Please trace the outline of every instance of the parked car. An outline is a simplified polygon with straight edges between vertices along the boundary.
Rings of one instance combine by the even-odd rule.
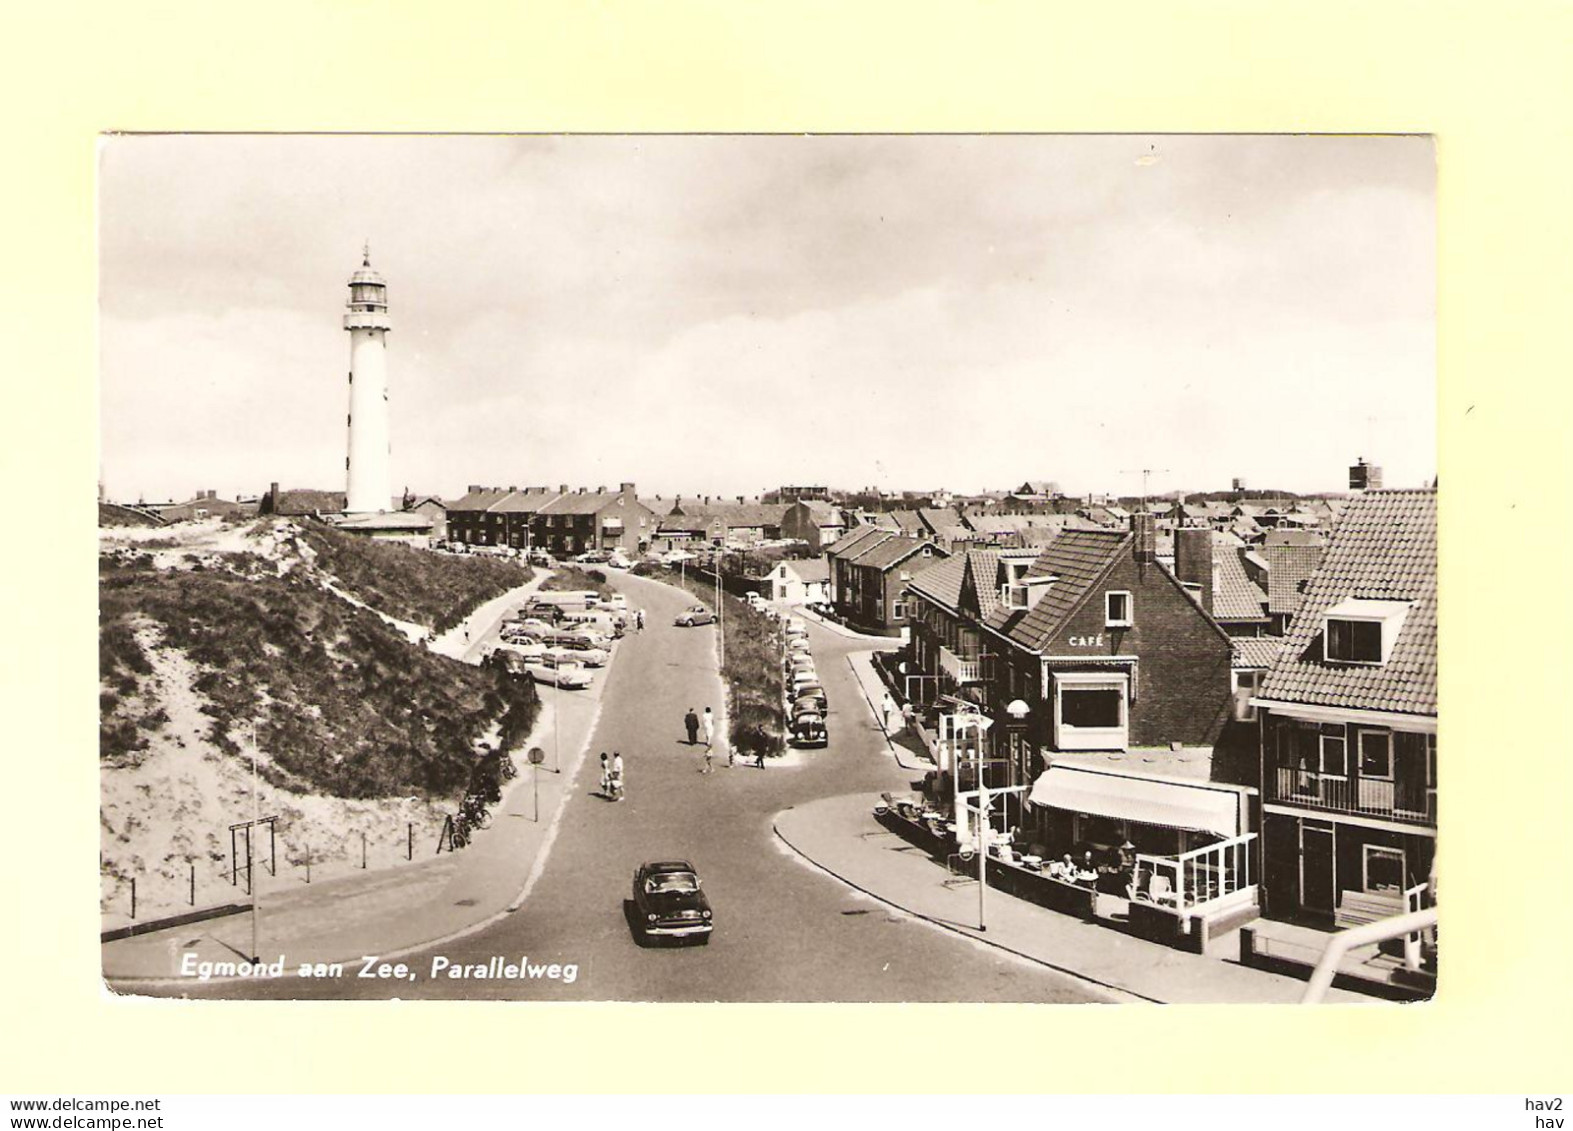
[[[482,661],[483,666],[502,670],[512,676],[522,678],[529,675],[527,665],[530,660],[537,657],[542,650],[538,648],[534,651],[527,651],[522,648],[500,646],[492,649],[485,654]]]
[[[551,556],[547,552],[540,550],[534,550],[529,553],[528,558],[529,565],[545,568],[549,568],[552,564]]]
[[[608,558],[606,564],[614,568],[621,569],[630,569],[633,563],[629,558],[620,551],[614,551]]]
[[[674,619],[674,625],[688,627],[711,624],[715,623],[715,615],[709,608],[703,605],[695,605],[681,613]]]
[[[799,747],[823,747],[828,745],[828,735],[823,716],[819,711],[805,709],[794,711],[791,723],[791,743]]]
[[[815,709],[823,716],[828,708],[828,701],[822,687],[815,685],[804,685],[797,688],[793,695],[793,712],[808,709]]]
[[[593,681],[593,676],[578,659],[576,652],[560,649],[546,649],[538,656],[525,662],[525,670],[537,682],[565,689],[583,689],[589,687]]]
[[[578,563],[585,564],[606,564],[612,556],[609,552],[600,550],[591,550],[580,554],[572,560]]]
[[[750,592],[745,597],[746,603],[756,610],[763,609],[767,603],[763,597],[757,592]]]
[[[633,907],[636,927],[642,942],[652,942],[658,939],[690,940],[706,945],[714,926],[712,909],[693,866],[685,861],[660,861],[642,864],[633,875]]]
[[[584,633],[572,631],[559,631],[551,634],[546,640],[551,646],[573,652],[579,661],[588,667],[603,667],[610,661],[610,653],[601,646],[599,638]]]
[[[798,637],[806,639],[808,634],[807,629],[800,620],[794,618],[788,620],[785,630],[788,637]]]
[[[501,639],[506,642],[521,644],[537,644],[544,643],[549,635],[555,631],[551,625],[538,618],[528,618],[521,621],[505,622],[499,634]]]

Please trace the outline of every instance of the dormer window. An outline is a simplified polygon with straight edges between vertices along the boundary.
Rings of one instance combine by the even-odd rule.
[[[1396,600],[1351,598],[1337,604],[1324,613],[1324,661],[1331,663],[1378,666],[1387,662],[1410,607],[1410,601]]]
[[[1105,595],[1106,616],[1105,621],[1106,627],[1130,627],[1133,623],[1133,607],[1132,594],[1128,591],[1107,591]]]

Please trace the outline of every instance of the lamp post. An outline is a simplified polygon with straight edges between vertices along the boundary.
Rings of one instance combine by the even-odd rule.
[[[1014,787],[1017,783],[1017,768],[1020,757],[1020,746],[1030,708],[1026,702],[1018,698],[1005,705],[1005,712],[1008,717],[1007,728],[1009,756],[1009,774],[1007,784]],[[1022,775],[1023,782],[1026,777],[1025,771]]]

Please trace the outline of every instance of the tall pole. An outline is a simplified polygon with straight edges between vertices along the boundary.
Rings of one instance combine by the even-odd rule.
[[[260,899],[259,886],[254,875],[254,861],[247,860],[252,899],[252,944],[251,949],[253,962],[260,962],[259,933]],[[253,818],[253,829],[260,821],[260,802],[258,766],[258,754],[254,721],[250,727],[251,747]],[[248,829],[248,846],[250,842],[250,833]]]
[[[719,664],[724,669],[725,654],[724,633],[724,608],[721,581],[721,560],[719,555],[716,559],[716,592]]]
[[[988,797],[987,788],[983,781],[983,775],[981,761],[981,738],[980,736],[979,797],[978,823],[976,831],[979,851],[979,932],[986,931],[985,907],[986,883],[986,864],[988,848]]]

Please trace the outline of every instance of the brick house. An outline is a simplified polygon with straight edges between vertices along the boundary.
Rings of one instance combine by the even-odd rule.
[[[882,527],[864,527],[833,545],[827,553],[831,574],[832,599],[838,613],[860,629],[896,636],[906,624],[906,582],[947,553],[929,541],[909,537]]]
[[[1270,917],[1344,926],[1403,911],[1407,893],[1431,881],[1437,829],[1436,491],[1430,490],[1373,490],[1351,501],[1336,525],[1319,568],[1311,575],[1282,649],[1253,704],[1259,711],[1264,910]]]
[[[493,507],[514,492],[516,488],[487,488],[472,484],[463,497],[448,505],[446,512],[446,527],[449,540],[470,545],[510,545],[510,535],[517,536],[517,531],[511,528],[503,514],[493,512]]]
[[[634,483],[625,481],[616,492],[579,490],[573,493],[561,493],[541,507],[530,519],[531,544],[559,557],[568,557],[590,550],[619,550],[628,555],[642,554],[656,537],[659,519],[653,511],[638,500]]]
[[[788,507],[781,518],[780,537],[805,542],[813,553],[817,555],[844,535],[847,529],[847,520],[840,509],[827,501],[812,499],[801,499]]]
[[[1156,560],[1154,518],[1137,514],[1128,531],[1067,529],[1035,558],[996,555],[998,599],[984,617],[980,639],[985,713],[997,722],[990,735],[993,760],[986,772],[990,786],[1027,785],[1027,808],[1012,804],[1016,819],[1037,841],[1060,852],[1094,846],[1106,852],[1129,840],[1138,851],[1170,855],[1245,836],[1251,828],[1255,777],[1248,736],[1232,724],[1232,639],[1175,576]],[[1018,700],[1027,710],[1017,723],[1007,707]]]

